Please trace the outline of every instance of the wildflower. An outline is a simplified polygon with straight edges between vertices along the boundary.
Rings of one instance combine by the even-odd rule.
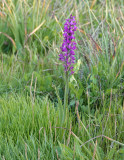
[[[64,25],[64,31],[63,36],[64,38],[62,46],[60,48],[62,52],[59,56],[59,61],[60,59],[63,63],[64,68],[65,72],[70,72],[70,74],[73,74],[74,73],[73,68],[74,68],[73,65],[75,62],[75,56],[74,58],[75,53],[74,51],[76,48],[76,42],[74,41],[75,37],[74,38],[74,33],[76,30],[77,29],[76,24],[75,17],[71,15],[69,19],[66,19],[66,21]]]

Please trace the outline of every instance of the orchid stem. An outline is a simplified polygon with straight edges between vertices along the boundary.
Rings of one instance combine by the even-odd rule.
[[[68,107],[68,100],[69,86],[69,79],[68,72],[66,72],[65,75],[65,87],[64,100],[64,119],[66,115],[66,111]]]

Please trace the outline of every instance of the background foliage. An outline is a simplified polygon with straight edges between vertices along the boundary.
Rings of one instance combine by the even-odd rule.
[[[66,159],[76,159],[96,159],[100,160],[107,159],[115,159],[122,160],[124,156],[124,65],[124,12],[124,4],[123,0],[54,0],[2,0],[0,3],[0,159]],[[65,19],[72,14],[76,17],[78,30],[75,35],[77,44],[75,70],[75,74],[70,77],[69,88],[69,107],[67,116],[63,121],[64,78],[63,80],[63,67],[58,59],[58,55],[60,52],[60,47],[63,39],[62,34]]]

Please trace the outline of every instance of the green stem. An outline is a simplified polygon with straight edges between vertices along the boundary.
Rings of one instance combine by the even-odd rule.
[[[65,77],[65,87],[64,100],[64,119],[66,114],[66,110],[68,107],[68,100],[69,86],[69,79],[68,72],[66,72]]]

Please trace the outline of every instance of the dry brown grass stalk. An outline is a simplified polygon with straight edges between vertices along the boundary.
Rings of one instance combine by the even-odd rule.
[[[69,145],[70,141],[71,132],[72,124],[70,124],[69,134],[67,142],[67,147]]]
[[[92,160],[96,159],[95,158],[97,145],[97,139],[96,141],[94,151]]]

